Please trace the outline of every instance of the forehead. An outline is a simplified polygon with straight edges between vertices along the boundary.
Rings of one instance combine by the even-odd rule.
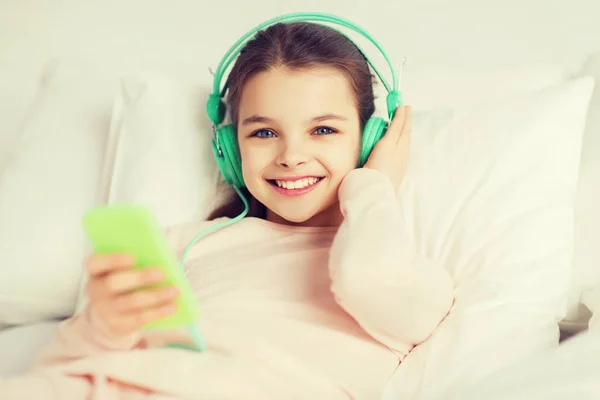
[[[240,101],[240,121],[251,115],[260,114],[274,119],[283,118],[289,120],[295,117],[302,119],[310,118],[325,113],[338,113],[349,117],[357,112],[355,96],[348,78],[341,72],[333,68],[320,67],[301,70],[291,70],[285,67],[281,67],[259,73],[246,82]]]

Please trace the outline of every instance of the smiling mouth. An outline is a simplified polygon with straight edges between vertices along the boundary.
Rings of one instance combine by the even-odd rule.
[[[308,177],[295,180],[288,180],[266,179],[270,184],[276,187],[281,189],[292,190],[304,189],[315,185],[323,179],[323,177]]]

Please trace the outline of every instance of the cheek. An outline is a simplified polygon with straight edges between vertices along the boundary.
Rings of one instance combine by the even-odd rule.
[[[335,150],[329,151],[325,154],[324,154],[327,166],[331,173],[341,180],[345,174],[357,167],[359,157],[360,143],[358,140],[351,140],[342,142],[336,144]]]
[[[361,148],[362,144],[362,133],[357,133],[353,138],[347,145],[343,154],[344,158],[346,164],[348,169],[353,169],[357,166],[359,158]]]
[[[331,165],[334,165],[335,173],[340,174],[345,174],[351,170],[355,169],[358,163],[358,156],[354,154],[355,152],[353,150],[346,153],[337,153],[333,158]]]
[[[250,181],[265,168],[268,163],[269,159],[265,153],[259,149],[243,144],[241,144],[239,148],[240,152],[242,170],[243,176],[246,181]]]

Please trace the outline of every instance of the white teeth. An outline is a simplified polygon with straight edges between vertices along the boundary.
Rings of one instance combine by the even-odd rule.
[[[289,181],[275,180],[276,183],[278,187],[289,189],[298,189],[313,185],[317,182],[318,182],[319,178],[311,177],[310,178],[306,178],[300,179],[296,181]]]

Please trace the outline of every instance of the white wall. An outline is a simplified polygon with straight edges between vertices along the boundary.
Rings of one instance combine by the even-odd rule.
[[[269,18],[284,13],[302,11],[319,11],[341,15],[359,24],[374,35],[397,63],[406,55],[408,59],[403,76],[405,98],[415,109],[444,106],[453,101],[460,84],[448,87],[447,76],[466,75],[509,67],[536,64],[558,64],[572,70],[577,70],[588,54],[600,52],[600,0],[253,0],[0,0],[0,101],[3,117],[0,133],[0,163],[14,140],[14,136],[36,88],[36,77],[47,60],[56,57],[89,58],[102,70],[114,67],[132,66],[210,85],[209,67],[215,68],[227,49],[249,29]],[[371,46],[364,48],[378,65],[383,61]],[[433,99],[427,94],[441,84],[444,89],[434,91],[446,94]],[[378,107],[383,109],[383,98],[380,86]],[[363,43],[360,37],[351,33],[352,37]]]
[[[574,68],[582,62],[587,54],[600,51],[600,0],[386,0],[294,0],[290,1],[272,0],[212,0],[0,0],[0,67],[14,64],[22,70],[33,70],[49,57],[59,55],[88,55],[102,61],[134,63],[182,76],[203,79],[209,65],[216,65],[225,50],[250,27],[280,13],[296,11],[319,11],[340,14],[360,24],[373,33],[398,60],[403,54],[409,58],[406,73],[411,69],[441,66],[460,68],[484,67],[532,63],[557,63]]]

